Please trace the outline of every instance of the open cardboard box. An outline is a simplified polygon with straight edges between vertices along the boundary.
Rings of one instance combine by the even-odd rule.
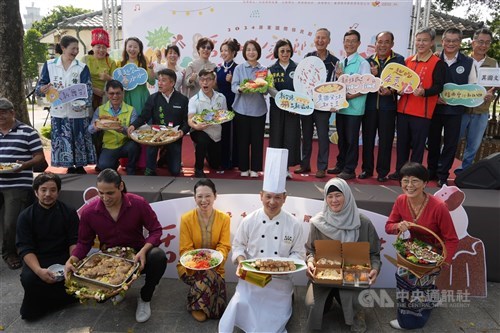
[[[315,250],[316,276],[321,272],[334,269],[339,275],[339,279],[332,279],[316,278],[315,276],[314,282],[319,284],[338,285],[342,285],[342,245],[340,241],[336,240],[315,240]],[[318,261],[323,258],[338,263],[336,264],[319,264]]]

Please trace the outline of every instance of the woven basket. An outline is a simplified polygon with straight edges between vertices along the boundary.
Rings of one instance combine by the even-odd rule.
[[[435,233],[431,230],[423,226],[417,224],[411,223],[409,228],[416,228],[421,229],[427,232],[437,239],[441,245],[442,251],[442,259],[434,264],[417,264],[410,261],[405,258],[397,251],[397,264],[402,267],[406,268],[414,274],[421,277],[429,273],[439,267],[443,265],[445,260],[447,256],[447,251],[444,243],[442,239]],[[400,232],[398,235],[398,239],[404,233]]]

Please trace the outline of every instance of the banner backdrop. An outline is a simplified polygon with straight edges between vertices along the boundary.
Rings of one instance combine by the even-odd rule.
[[[344,57],[342,42],[344,33],[351,28],[361,33],[361,45],[358,51],[364,58],[374,53],[375,35],[381,31],[390,30],[395,36],[395,51],[406,56],[411,22],[412,0],[396,1],[318,1],[272,0],[208,1],[169,1],[165,0],[147,1],[122,0],[123,24],[123,39],[133,36],[140,38],[144,44],[144,52],[148,59],[154,56],[154,50],[159,49],[163,50],[169,43],[174,43],[182,50],[178,64],[185,68],[189,62],[198,57],[195,46],[200,37],[210,37],[215,45],[210,60],[219,65],[222,61],[219,50],[222,42],[229,37],[236,38],[241,44],[250,39],[256,39],[262,47],[262,55],[259,61],[262,65],[267,66],[274,62],[273,49],[277,40],[287,38],[293,43],[295,53],[292,59],[297,62],[304,58],[306,53],[314,50],[314,35],[318,28],[328,28],[331,32],[331,42],[329,48],[338,58]],[[237,64],[244,61],[240,52],[236,59]]]

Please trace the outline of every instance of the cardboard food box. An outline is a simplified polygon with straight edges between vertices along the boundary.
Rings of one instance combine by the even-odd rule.
[[[370,256],[369,252],[370,250],[370,246],[369,242],[347,242],[342,244],[343,270],[344,271],[343,278],[343,284],[358,287],[365,287],[369,286],[369,281],[368,276],[371,269]]]
[[[336,240],[315,240],[315,250],[316,248],[315,259],[316,270],[314,282],[319,284],[336,285],[342,285],[342,251],[341,242]]]

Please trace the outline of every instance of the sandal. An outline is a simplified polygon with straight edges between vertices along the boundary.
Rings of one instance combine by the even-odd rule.
[[[21,268],[22,266],[22,264],[20,258],[16,255],[10,254],[12,255],[8,255],[4,260],[8,266],[11,270],[15,270]]]

